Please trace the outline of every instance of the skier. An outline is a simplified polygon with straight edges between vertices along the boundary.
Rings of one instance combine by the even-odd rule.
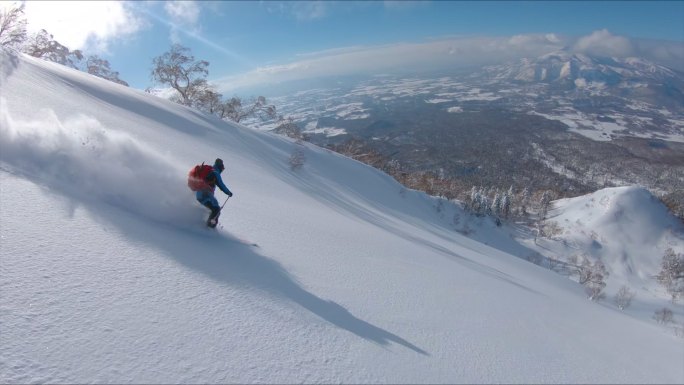
[[[213,166],[213,168],[203,180],[208,184],[205,188],[196,192],[196,199],[203,205],[210,209],[211,213],[207,221],[207,226],[214,228],[217,224],[221,209],[217,200],[214,195],[215,186],[217,186],[229,197],[233,197],[232,193],[224,183],[221,177],[221,173],[225,168],[222,159],[217,158]]]

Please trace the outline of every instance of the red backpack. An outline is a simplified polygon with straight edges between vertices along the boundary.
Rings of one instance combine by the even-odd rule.
[[[196,165],[189,171],[188,176],[188,187],[193,191],[211,190],[214,187],[207,181],[207,177],[213,170],[213,166],[205,165],[204,162],[200,165]]]

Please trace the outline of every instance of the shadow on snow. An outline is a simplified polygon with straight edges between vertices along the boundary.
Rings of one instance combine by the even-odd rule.
[[[278,297],[283,297],[299,305],[323,319],[362,338],[384,346],[394,342],[423,355],[430,356],[427,352],[397,335],[356,317],[345,308],[333,301],[323,299],[306,290],[276,261],[259,253],[257,248],[246,244],[226,233],[212,231],[204,228],[198,222],[196,231],[150,221],[129,212],[117,210],[110,206],[101,206],[93,207],[86,203],[88,209],[109,224],[113,224],[129,239],[161,249],[164,253],[186,267],[198,271],[219,282],[263,290]]]

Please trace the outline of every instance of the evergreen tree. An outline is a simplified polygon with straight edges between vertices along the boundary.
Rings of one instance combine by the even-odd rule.
[[[502,199],[501,195],[497,192],[494,197],[493,201],[492,202],[492,210],[491,210],[494,215],[498,216],[501,214],[502,210]]]
[[[507,192],[503,197],[501,205],[501,215],[504,219],[508,219],[510,215],[511,207],[511,203],[510,196]]]
[[[551,193],[548,189],[542,194],[542,196],[540,200],[540,219],[542,220],[546,219],[552,198]]]

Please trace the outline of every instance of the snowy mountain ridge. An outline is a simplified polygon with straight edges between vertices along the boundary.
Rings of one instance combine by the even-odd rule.
[[[609,304],[588,301],[581,287],[572,280],[513,256],[536,250],[485,219],[470,217],[458,206],[402,187],[390,177],[370,167],[318,147],[221,121],[159,98],[45,61],[2,53],[0,61],[0,293],[0,382],[267,383],[424,383],[561,382],[584,383],[628,382],[681,383],[684,378],[682,339],[649,318],[653,309],[668,303],[663,294],[639,295],[633,309],[621,312]],[[227,167],[224,177],[235,196],[227,202],[217,232],[202,227],[207,214],[184,184],[190,166],[221,156]],[[300,171],[290,170],[288,159],[295,149],[303,151],[307,159]],[[675,316],[680,323],[683,313],[677,307]],[[459,233],[467,223],[470,236]]]
[[[678,75],[670,69],[642,58],[597,58],[577,53],[573,54],[566,51],[558,51],[543,55],[535,59],[525,58],[513,63],[484,67],[483,72],[493,79],[500,81],[505,80],[514,80],[528,82],[569,82],[575,85],[598,82],[608,85],[615,85],[636,79],[642,82],[647,81],[660,82],[677,79]]]

